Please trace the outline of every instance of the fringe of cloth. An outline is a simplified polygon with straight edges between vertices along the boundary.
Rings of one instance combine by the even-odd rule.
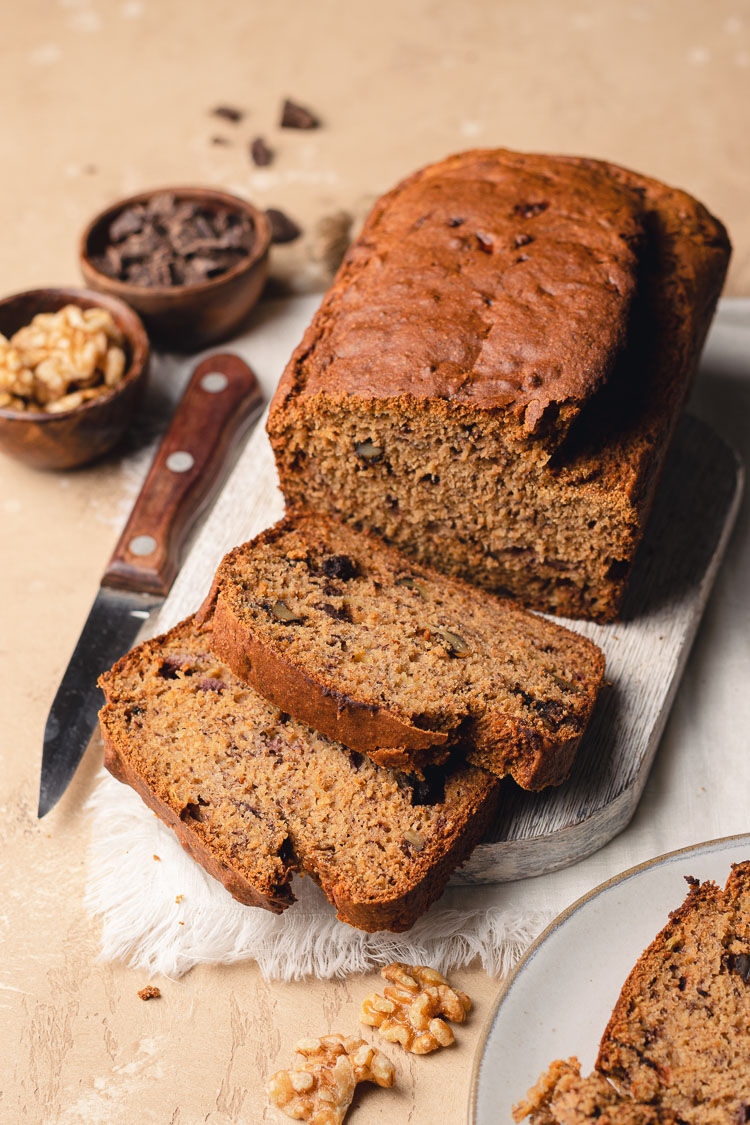
[[[253,958],[266,979],[297,980],[305,977],[340,978],[398,960],[410,963],[426,963],[444,972],[479,958],[487,974],[506,974],[550,919],[540,912],[524,916],[500,906],[486,906],[492,887],[453,887],[406,934],[364,933],[341,923],[318,887],[310,879],[297,879],[293,887],[298,900],[280,916],[240,904],[185,853],[171,831],[145,805],[135,793],[103,772],[86,807],[93,822],[85,905],[102,922],[101,955],[104,960],[122,960],[131,966],[176,979],[198,963],[228,963]],[[485,901],[482,907],[470,905],[480,897]]]

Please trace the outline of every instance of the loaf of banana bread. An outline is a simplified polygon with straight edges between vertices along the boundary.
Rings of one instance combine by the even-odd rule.
[[[456,760],[448,769],[427,770],[422,780],[398,775],[306,728],[242,683],[209,649],[206,637],[189,618],[167,634],[134,648],[100,679],[107,703],[100,713],[107,769],[132,788],[174,830],[184,848],[240,902],[281,912],[295,900],[289,883],[294,870],[315,878],[344,921],[363,930],[406,930],[441,893],[452,871],[466,859],[486,828],[496,805],[498,782],[486,772]]]
[[[699,202],[682,192],[612,164],[587,159],[482,150],[455,155],[409,177],[377,203],[281,378],[267,424],[287,503],[328,512],[375,531],[416,559],[493,590],[511,591],[531,607],[570,616],[610,621],[618,612],[667,450],[723,282],[730,249],[725,230]]]
[[[219,657],[262,695],[312,727],[387,766],[411,771],[443,761],[458,741],[470,761],[533,790],[562,782],[568,775],[603,679],[605,657],[591,641],[504,600],[415,563],[371,534],[359,532],[328,517],[293,513],[246,545],[229,552],[221,564],[199,620],[210,627],[210,643]]]

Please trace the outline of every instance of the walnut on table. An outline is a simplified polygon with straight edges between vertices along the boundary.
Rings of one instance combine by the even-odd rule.
[[[405,1050],[417,1054],[424,1054],[454,1042],[454,1033],[445,1021],[464,1022],[472,1003],[467,994],[452,988],[447,980],[437,971],[425,966],[411,966],[396,962],[382,968],[381,975],[392,984],[384,989],[384,996],[374,992],[363,1001],[360,1016],[361,1022],[379,1028],[380,1033],[387,1041],[399,1043]]]
[[[295,1048],[305,1061],[293,1069],[278,1071],[269,1081],[269,1094],[273,1103],[290,1117],[308,1122],[312,1125],[341,1125],[352,1101],[357,1083],[369,1080],[384,1088],[394,1085],[394,1069],[392,1063],[379,1051],[356,1036],[344,1037],[336,1033],[326,1036],[301,1040]]]

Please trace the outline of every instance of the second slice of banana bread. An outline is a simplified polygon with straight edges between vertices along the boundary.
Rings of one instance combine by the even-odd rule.
[[[510,775],[525,788],[536,789],[565,780],[603,679],[604,657],[595,644],[512,603],[413,563],[374,537],[322,516],[292,514],[252,541],[230,552],[219,567],[211,593],[199,616],[211,629],[212,648],[243,679],[290,714],[384,765],[412,771],[445,760],[452,745],[461,742],[470,761],[500,776]]]

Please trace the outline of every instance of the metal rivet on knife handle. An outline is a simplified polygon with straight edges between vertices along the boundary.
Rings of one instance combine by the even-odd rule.
[[[155,550],[157,546],[157,542],[152,536],[146,535],[140,535],[132,539],[128,544],[128,549],[131,554],[141,557],[151,555]]]
[[[201,388],[209,393],[219,393],[226,389],[228,382],[227,376],[219,372],[211,372],[204,375],[201,379],[200,384]]]
[[[169,470],[173,472],[185,472],[190,470],[193,466],[195,462],[193,456],[187,451],[182,450],[173,452],[169,455],[166,461],[166,465]]]

